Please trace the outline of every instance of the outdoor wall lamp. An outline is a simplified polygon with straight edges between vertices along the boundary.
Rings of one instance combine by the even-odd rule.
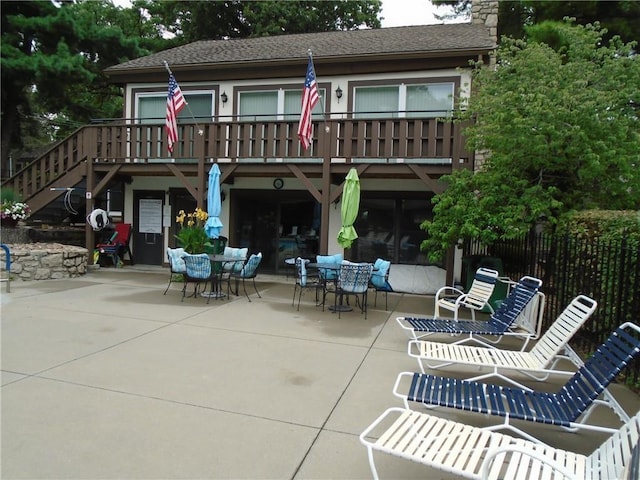
[[[343,94],[343,92],[339,85],[335,91],[336,96],[339,101],[342,98]]]
[[[221,95],[221,100],[223,104],[228,102],[228,97],[225,91],[223,91],[223,93]]]

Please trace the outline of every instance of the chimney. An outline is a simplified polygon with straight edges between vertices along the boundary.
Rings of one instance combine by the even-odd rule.
[[[478,24],[485,25],[488,29],[495,45],[497,45],[498,8],[499,0],[472,0],[472,24]]]

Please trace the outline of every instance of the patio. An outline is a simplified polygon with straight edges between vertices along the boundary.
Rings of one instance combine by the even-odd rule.
[[[350,479],[371,478],[366,452],[357,437],[385,408],[402,405],[390,392],[399,371],[416,371],[417,363],[406,354],[407,338],[395,321],[396,315],[433,313],[433,296],[390,294],[388,311],[383,311],[384,300],[374,307],[372,298],[367,320],[356,310],[339,316],[312,306],[312,293],[303,298],[299,313],[291,306],[293,279],[258,274],[257,282],[262,300],[253,295],[251,304],[242,296],[223,301],[188,298],[181,304],[179,283],[163,296],[168,277],[168,269],[131,267],[97,269],[80,278],[12,283],[9,295],[2,289],[2,479],[35,478],[93,479],[98,478],[198,478]],[[556,446],[588,453],[605,438],[592,432],[566,433],[551,427],[527,426],[528,430]],[[394,457],[379,456],[377,462],[381,478],[456,478]],[[611,391],[631,415],[640,409],[640,397],[618,384]],[[490,424],[491,418],[441,410],[437,414],[479,426]],[[620,425],[608,410],[598,409],[597,421]],[[457,376],[451,368],[442,374]]]

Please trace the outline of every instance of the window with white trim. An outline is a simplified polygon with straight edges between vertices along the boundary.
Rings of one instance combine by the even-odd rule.
[[[354,88],[354,118],[377,118],[382,116],[397,117],[442,117],[450,115],[454,105],[454,85],[451,81],[441,83],[407,84],[383,86],[363,86]]]
[[[179,112],[178,117],[178,123],[192,123],[195,121],[200,121],[211,120],[214,114],[213,92],[183,92],[184,97],[188,105]],[[167,99],[166,94],[150,93],[139,93],[137,96],[137,111],[135,115],[139,123],[163,123],[166,117]]]
[[[301,111],[302,91],[301,87],[293,89],[287,89],[256,91],[239,91],[239,114],[243,120],[255,120],[259,121],[278,120],[295,120],[299,119]],[[314,108],[312,113],[313,119],[322,119],[322,107],[321,103],[324,97],[324,89],[318,88],[320,99]]]

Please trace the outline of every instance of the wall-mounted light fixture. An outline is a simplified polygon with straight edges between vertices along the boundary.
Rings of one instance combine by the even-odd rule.
[[[228,99],[228,97],[225,91],[223,91],[223,93],[221,95],[221,100],[223,104],[227,103]]]
[[[220,193],[221,201],[224,202],[226,198],[226,193],[225,191],[221,189]]]
[[[343,94],[343,92],[339,85],[335,91],[336,96],[339,101],[342,98]]]

